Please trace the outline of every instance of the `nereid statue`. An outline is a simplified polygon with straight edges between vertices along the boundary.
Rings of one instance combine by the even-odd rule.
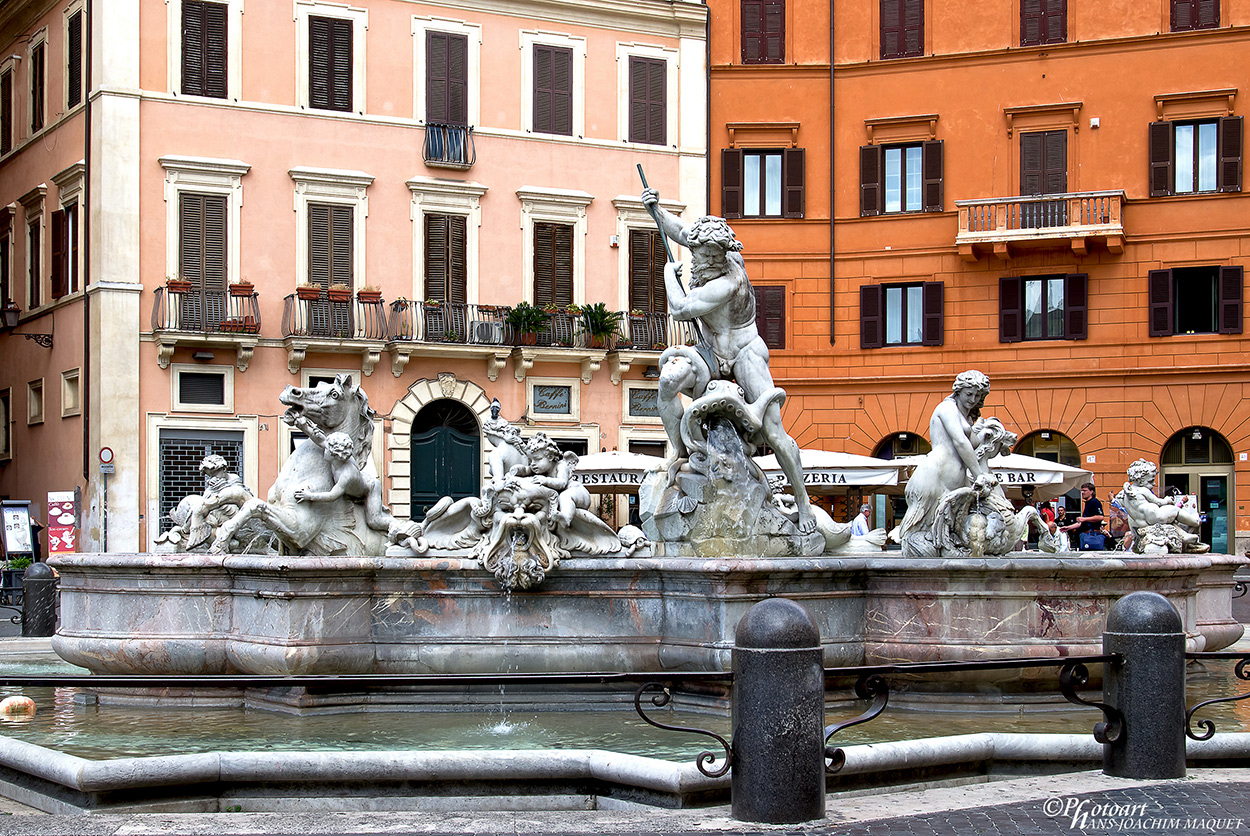
[[[1153,490],[1157,475],[1157,465],[1139,458],[1127,470],[1128,480],[1114,499],[1125,511],[1132,534],[1132,550],[1137,553],[1206,553],[1211,547],[1199,541],[1198,529],[1202,523],[1197,511],[1166,498],[1159,498]]]

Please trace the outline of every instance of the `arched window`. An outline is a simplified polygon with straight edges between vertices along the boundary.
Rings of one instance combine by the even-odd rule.
[[[1183,495],[1195,495],[1203,523],[1199,531],[1201,541],[1210,544],[1214,553],[1227,553],[1230,546],[1228,510],[1234,502],[1233,457],[1231,447],[1223,436],[1208,427],[1191,426],[1175,434],[1164,447],[1161,458],[1159,490],[1165,493],[1177,492]]]
[[[1080,451],[1072,440],[1062,433],[1051,430],[1039,430],[1029,434],[1019,441],[1014,452],[1072,467],[1081,467]]]
[[[927,440],[916,433],[899,432],[891,435],[879,442],[873,453],[873,457],[889,460],[910,456],[926,454],[931,450],[931,446]]]

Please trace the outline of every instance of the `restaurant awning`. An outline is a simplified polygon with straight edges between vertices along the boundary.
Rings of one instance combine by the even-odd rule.
[[[840,489],[852,487],[886,487],[899,485],[901,462],[860,455],[803,448],[800,452],[800,459],[804,474],[804,482],[810,494],[840,493]],[[774,454],[755,458],[756,462],[766,474],[775,490],[785,486],[785,477]]]

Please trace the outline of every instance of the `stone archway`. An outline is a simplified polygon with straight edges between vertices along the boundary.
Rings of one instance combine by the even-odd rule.
[[[422,408],[436,400],[447,399],[461,403],[476,416],[479,427],[488,418],[491,399],[482,387],[470,381],[458,380],[453,373],[442,372],[434,379],[421,379],[412,384],[403,398],[398,401],[391,410],[391,430],[386,440],[389,469],[389,490],[387,498],[395,517],[407,520],[411,515],[411,436],[413,421]],[[485,448],[479,444],[479,473],[486,473]]]
[[[1200,541],[1210,544],[1214,552],[1229,553],[1236,541],[1230,528],[1234,519],[1229,509],[1234,508],[1235,477],[1232,447],[1222,434],[1206,426],[1190,426],[1174,434],[1165,445],[1160,456],[1158,489],[1162,494],[1174,489],[1183,495],[1195,495],[1203,521],[1200,531]]]

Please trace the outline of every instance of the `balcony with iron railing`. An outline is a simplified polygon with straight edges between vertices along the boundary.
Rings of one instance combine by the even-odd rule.
[[[1124,237],[1122,213],[1125,196],[1123,191],[1114,190],[956,201],[959,224],[956,242],[960,255],[967,261],[974,262],[982,255],[990,253],[1003,260],[1011,258],[1014,250],[1056,248],[1068,248],[1079,257],[1085,255],[1093,244],[1100,243],[1112,254],[1123,253]]]
[[[469,169],[476,163],[476,153],[472,126],[436,123],[426,123],[423,151],[423,160],[427,166],[440,168]]]
[[[240,371],[247,370],[261,329],[261,316],[257,293],[248,285],[232,285],[227,289],[204,289],[179,283],[155,289],[151,326],[158,349],[158,365],[166,369],[178,347],[233,348],[238,352],[236,362]]]

